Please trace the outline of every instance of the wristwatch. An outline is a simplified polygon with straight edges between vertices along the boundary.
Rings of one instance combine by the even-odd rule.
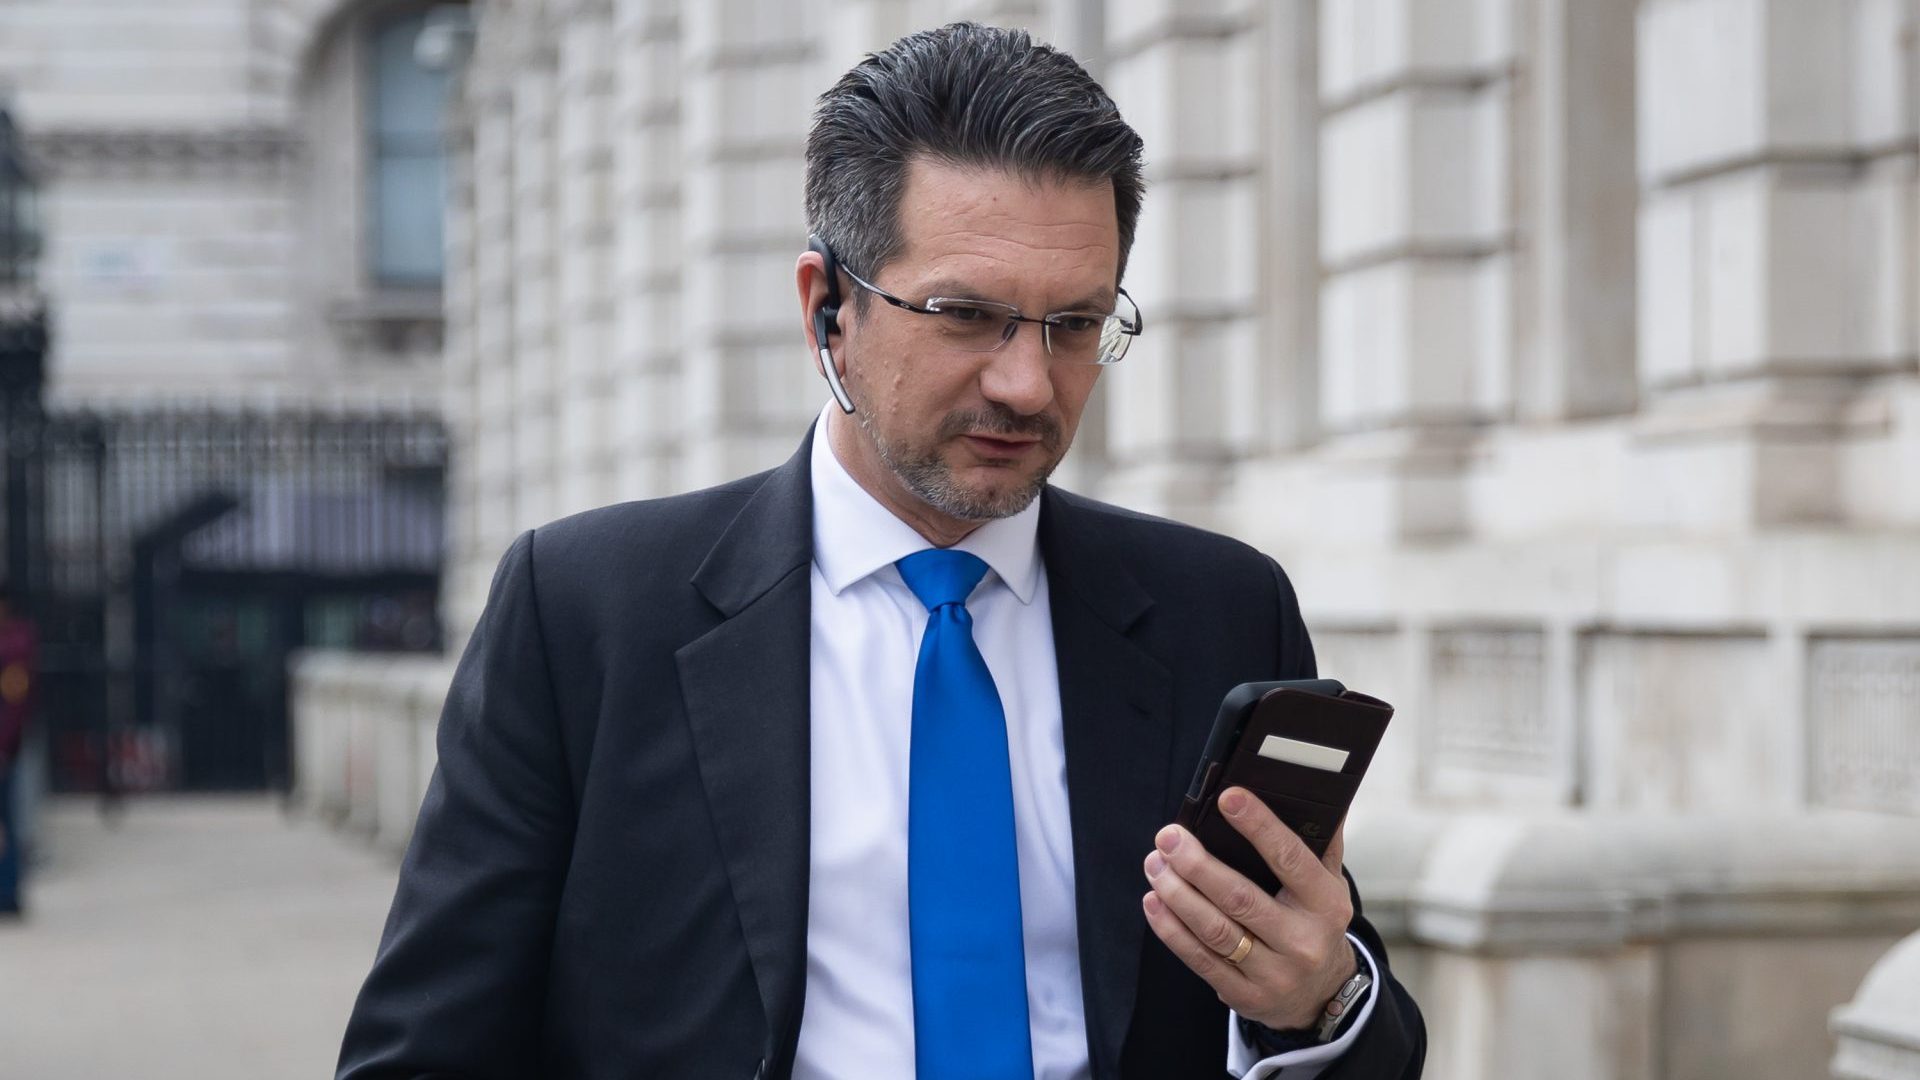
[[[1331,1041],[1342,1022],[1355,1004],[1372,984],[1372,977],[1362,966],[1344,983],[1325,1007],[1320,1020],[1314,1030],[1317,1041],[1323,1043]]]
[[[1332,1041],[1373,984],[1373,977],[1363,955],[1355,948],[1356,971],[1336,992],[1326,1005],[1319,1020],[1311,1027],[1281,1030],[1269,1028],[1244,1017],[1239,1017],[1240,1031],[1247,1042],[1264,1056],[1268,1057],[1304,1049]]]

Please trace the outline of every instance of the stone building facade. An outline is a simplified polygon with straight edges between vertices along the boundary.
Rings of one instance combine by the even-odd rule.
[[[1297,583],[1325,672],[1397,703],[1400,712],[1350,827],[1350,861],[1429,1018],[1433,1077],[1920,1077],[1920,948],[1893,945],[1920,926],[1920,9],[1915,0],[1080,0],[486,0],[457,106],[447,254],[445,395],[456,438],[449,623],[471,626],[496,558],[516,532],[581,507],[710,484],[782,461],[826,399],[803,348],[791,272],[802,245],[802,151],[811,100],[861,54],[911,30],[962,16],[1025,26],[1083,58],[1147,140],[1151,185],[1127,284],[1150,328],[1095,397],[1062,484],[1241,536],[1279,557]],[[370,663],[335,655],[302,667],[305,796],[393,843],[403,840],[432,758],[431,728],[449,663]]]
[[[452,72],[415,48],[423,28],[464,24],[466,5],[425,0],[12,0],[0,4],[0,105],[19,127],[38,181],[45,250],[38,272],[52,322],[45,397],[53,422],[8,434],[37,464],[23,495],[33,556],[7,568],[10,589],[29,598],[48,646],[45,717],[29,750],[51,757],[56,783],[142,786],[192,782],[192,757],[273,758],[264,775],[282,776],[284,695],[277,692],[281,653],[294,641],[365,640],[380,622],[412,627],[410,641],[431,643],[438,546],[445,122]],[[234,502],[166,571],[166,600],[141,568],[172,559],[173,527],[218,493]],[[222,628],[177,648],[154,628],[195,620]],[[216,586],[179,585],[183,568],[227,574]],[[257,669],[204,693],[206,681],[250,664]],[[194,696],[217,704],[188,711]]]
[[[431,8],[425,0],[190,0],[160,4],[121,0],[17,0],[0,6],[0,94],[21,126],[41,171],[47,252],[41,274],[56,320],[51,392],[55,401],[137,403],[183,398],[201,402],[347,401],[375,406],[410,400],[434,408],[440,395],[441,300],[436,279],[398,280],[379,272],[372,256],[382,240],[370,225],[369,147],[375,141],[369,101],[381,76],[367,52],[377,29]]]

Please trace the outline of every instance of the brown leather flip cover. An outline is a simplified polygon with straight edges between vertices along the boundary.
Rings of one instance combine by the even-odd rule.
[[[1345,816],[1394,710],[1388,703],[1345,689],[1337,697],[1283,685],[1260,696],[1223,759],[1203,763],[1204,777],[1184,801],[1176,820],[1199,838],[1208,851],[1271,893],[1281,884],[1254,847],[1218,813],[1217,797],[1226,787],[1241,786],[1256,794],[1318,855],[1323,855]],[[1270,734],[1348,751],[1348,758],[1338,772],[1262,757],[1258,751]]]

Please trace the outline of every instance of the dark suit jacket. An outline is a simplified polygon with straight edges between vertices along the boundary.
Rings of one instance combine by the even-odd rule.
[[[809,442],[783,467],[704,492],[586,512],[519,536],[507,553],[449,691],[438,734],[439,764],[426,795],[380,947],[345,1034],[339,1077],[568,1077],[721,1080],[789,1076],[803,1008],[809,829],[809,619],[812,540]],[[1288,581],[1270,558],[1227,539],[1048,489],[1038,535],[1050,587],[1059,668],[1089,1053],[1099,1080],[1222,1077],[1228,1016],[1215,994],[1157,941],[1141,916],[1142,862],[1158,829],[1171,820],[1223,693],[1240,681],[1313,675],[1312,651]],[[1389,974],[1364,1038],[1327,1077],[1417,1077],[1425,1034],[1414,1003]],[[1358,915],[1353,929],[1384,964],[1385,947]]]

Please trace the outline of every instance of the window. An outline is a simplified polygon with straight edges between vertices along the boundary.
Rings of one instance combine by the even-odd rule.
[[[443,270],[444,147],[443,118],[447,97],[447,73],[422,67],[415,55],[415,43],[428,18],[423,11],[375,24],[371,35],[371,86],[368,126],[370,133],[368,247],[371,277],[377,284],[396,286],[438,286]]]

